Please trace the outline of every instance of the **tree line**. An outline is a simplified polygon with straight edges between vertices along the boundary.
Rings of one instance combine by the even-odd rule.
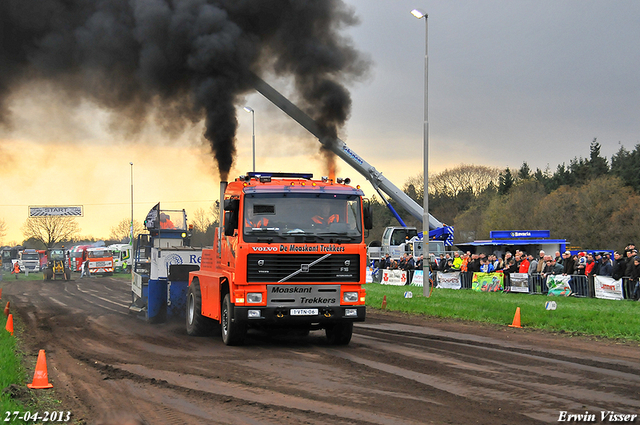
[[[490,230],[520,230],[539,229],[550,230],[553,238],[566,239],[571,247],[578,249],[622,249],[630,242],[640,240],[640,145],[629,151],[622,146],[609,160],[601,155],[601,145],[594,138],[590,145],[588,158],[577,157],[559,165],[553,174],[549,169],[532,171],[526,162],[517,170],[463,164],[429,177],[429,210],[434,217],[455,228],[455,241],[459,243],[488,238]],[[376,218],[366,242],[380,239],[385,226],[397,226],[397,222],[381,200],[374,197],[372,204]],[[406,180],[403,190],[419,204],[423,204],[423,176],[419,175]],[[421,223],[390,202],[408,225],[423,228]]]

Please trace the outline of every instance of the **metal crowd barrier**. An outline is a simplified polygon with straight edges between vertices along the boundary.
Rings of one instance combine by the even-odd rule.
[[[580,297],[591,298],[595,297],[594,278],[582,275],[572,275],[569,283],[573,295]],[[546,279],[539,273],[533,273],[528,279],[529,294],[541,294],[546,295],[548,292],[548,287],[546,283]],[[628,277],[623,277],[622,289],[624,299],[632,299],[635,282]],[[461,289],[472,289],[473,272],[460,272]],[[382,272],[380,269],[379,273],[374,273],[373,278],[373,282],[380,283]],[[510,275],[505,272],[504,279],[504,284],[505,288],[510,286]],[[437,270],[434,270],[432,276],[435,287],[438,283],[438,275]]]

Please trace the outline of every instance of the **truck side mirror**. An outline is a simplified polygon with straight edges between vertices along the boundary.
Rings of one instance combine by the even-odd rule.
[[[224,200],[224,211],[229,211],[233,212],[233,211],[237,212],[239,209],[239,200],[237,199],[230,198]]]
[[[363,206],[363,212],[364,228],[368,230],[372,229],[373,227],[373,217],[372,208],[369,202],[367,201]]]
[[[233,211],[226,211],[224,215],[224,232],[225,236],[234,236],[235,231],[238,227],[238,213]]]
[[[237,199],[230,198],[224,200],[224,232],[225,236],[233,236],[235,231],[238,227],[239,200]]]

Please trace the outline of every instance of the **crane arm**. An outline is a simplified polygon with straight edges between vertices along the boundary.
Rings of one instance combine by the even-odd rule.
[[[424,209],[405,193],[396,186],[366,161],[352,150],[339,138],[332,140],[328,138],[321,132],[320,127],[311,117],[301,110],[258,76],[254,75],[253,85],[256,90],[312,134],[319,139],[323,146],[333,152],[367,179],[376,189],[380,189],[404,208],[411,215],[422,222]],[[429,227],[432,231],[445,225],[429,214]]]

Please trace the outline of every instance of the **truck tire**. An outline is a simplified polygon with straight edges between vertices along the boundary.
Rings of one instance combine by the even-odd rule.
[[[347,345],[350,341],[352,336],[353,326],[353,322],[346,322],[327,326],[325,330],[327,339],[331,345]]]
[[[201,336],[210,334],[216,322],[208,317],[202,316],[202,303],[200,287],[198,279],[193,279],[193,280],[187,291],[186,316],[186,328],[188,335],[195,336]]]
[[[230,300],[230,295],[226,294],[222,305],[221,318],[221,323],[222,337],[224,344],[230,346],[243,344],[246,333],[246,326],[233,321],[232,319],[233,315],[233,307]]]

